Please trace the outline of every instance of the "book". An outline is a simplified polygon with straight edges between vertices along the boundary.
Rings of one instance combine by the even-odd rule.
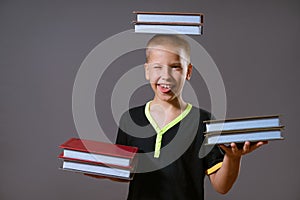
[[[280,126],[280,124],[279,115],[269,115],[265,116],[254,116],[252,117],[234,118],[222,120],[211,120],[203,121],[206,125],[206,132],[223,131],[232,130],[247,129],[260,128],[275,127]]]
[[[199,35],[203,34],[203,28],[201,25],[197,24],[188,24],[182,23],[184,24],[176,23],[169,23],[171,24],[164,23],[160,23],[148,22],[150,23],[142,22],[134,22],[134,26],[136,34],[137,33],[146,33],[165,34],[182,34]]]
[[[61,169],[69,171],[79,172],[82,173],[98,175],[103,176],[113,177],[123,179],[127,179],[131,180],[133,176],[133,172],[132,174],[131,171],[123,169],[113,168],[108,167],[99,165],[93,165],[85,163],[75,162],[64,160],[62,165]]]
[[[281,134],[281,130],[283,129],[283,125],[278,127],[259,128],[257,129],[243,129],[231,131],[226,131],[218,132],[220,131],[206,133],[205,136],[204,144],[208,145],[221,144],[228,144],[233,142],[238,143],[242,143],[246,141],[252,142],[263,141],[276,140],[280,140],[284,139]]]
[[[174,12],[153,12],[135,11],[132,13],[136,14],[136,21],[134,21],[134,28],[136,33],[145,33],[166,34],[184,34],[199,35],[203,34],[203,14],[201,13]]]
[[[137,147],[132,147],[123,145],[119,145],[108,143],[97,141],[88,140],[76,138],[72,138],[67,141],[59,146],[59,147],[63,149],[63,157],[100,163],[104,163],[110,165],[122,166],[126,167],[130,166],[136,157],[138,149]]]
[[[60,168],[64,170],[82,173],[89,174],[98,175],[122,179],[132,180],[132,179],[134,175],[134,171],[136,166],[136,162],[132,163],[132,165],[127,167],[108,164],[91,161],[89,161],[65,157],[64,158],[63,153],[59,155],[59,158],[63,160],[63,162]]]
[[[141,22],[167,22],[186,23],[203,23],[203,16],[205,16],[201,13],[197,13],[179,12],[151,12],[139,11],[135,11],[132,13],[136,14],[136,21]]]
[[[74,158],[70,158],[63,155],[63,153],[62,153],[57,157],[60,159],[64,161],[68,161],[84,163],[92,165],[99,165],[108,167],[113,168],[124,169],[132,171],[134,171],[137,163],[137,159],[133,159],[135,160],[128,166],[125,166],[112,164],[100,162],[87,160],[78,159]]]

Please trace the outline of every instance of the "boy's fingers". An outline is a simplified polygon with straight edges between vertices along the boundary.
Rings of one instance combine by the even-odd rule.
[[[268,144],[268,141],[261,141],[257,143],[258,148],[259,147],[263,145]]]
[[[237,154],[243,155],[247,154],[253,151],[263,145],[268,144],[268,141],[261,141],[256,143],[252,145],[251,144],[249,141],[246,141],[244,144],[242,149],[239,149],[236,143],[231,143],[230,146],[225,146],[227,145],[221,144],[219,146],[220,148],[225,151],[226,154],[231,155],[239,155]]]
[[[252,151],[266,144],[268,144],[268,141],[262,141],[258,142],[254,145],[250,146],[252,147],[251,150]]]
[[[229,147],[223,144],[220,144],[219,147],[223,150],[224,150],[226,154],[230,153],[231,150],[232,152],[231,147]]]
[[[236,144],[234,143],[232,143],[230,144],[232,152],[235,154],[238,152],[238,148]]]
[[[236,154],[239,150],[236,144],[234,143],[232,143],[228,146],[227,146],[223,144],[218,145],[223,149],[221,150],[224,150],[226,154]]]
[[[101,179],[102,178],[106,178],[104,176],[98,175],[93,174],[83,173],[85,176],[94,177],[92,178],[97,178]]]
[[[245,154],[250,152],[250,143],[251,142],[247,141],[244,143],[243,150],[244,155]]]
[[[227,151],[227,147],[223,144],[220,144],[219,147],[226,152]]]

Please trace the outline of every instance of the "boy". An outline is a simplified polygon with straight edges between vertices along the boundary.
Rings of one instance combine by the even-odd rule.
[[[123,115],[120,121],[119,129],[116,143],[126,145],[138,147],[140,155],[137,171],[142,173],[136,173],[133,180],[130,182],[128,199],[147,200],[145,199],[158,200],[171,200],[175,199],[184,200],[199,200],[204,199],[204,190],[203,186],[205,174],[208,176],[212,185],[217,192],[224,194],[228,192],[234,183],[238,175],[241,161],[241,156],[252,151],[267,142],[260,142],[250,146],[250,142],[245,142],[243,149],[238,149],[236,144],[232,143],[229,148],[223,145],[216,146],[203,158],[199,157],[199,152],[204,138],[202,133],[206,130],[202,122],[211,118],[209,112],[194,107],[182,99],[182,90],[186,80],[190,80],[192,73],[192,66],[190,62],[190,48],[188,42],[178,35],[155,35],[148,43],[146,50],[145,76],[149,81],[154,94],[153,100],[142,106],[131,109]]]

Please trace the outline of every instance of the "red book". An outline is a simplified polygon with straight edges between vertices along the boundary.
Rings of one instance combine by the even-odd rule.
[[[88,161],[96,163],[100,163],[109,165],[113,165],[122,167],[130,167],[136,156],[138,149],[137,147],[133,147],[102,142],[98,141],[88,140],[76,138],[72,138],[67,141],[59,146],[59,147],[63,149],[63,158],[67,158],[81,160],[86,162]]]

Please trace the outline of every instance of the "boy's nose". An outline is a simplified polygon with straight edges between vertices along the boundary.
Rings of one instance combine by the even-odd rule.
[[[161,72],[161,77],[165,79],[166,79],[170,78],[171,74],[171,67],[167,66],[163,66]]]

